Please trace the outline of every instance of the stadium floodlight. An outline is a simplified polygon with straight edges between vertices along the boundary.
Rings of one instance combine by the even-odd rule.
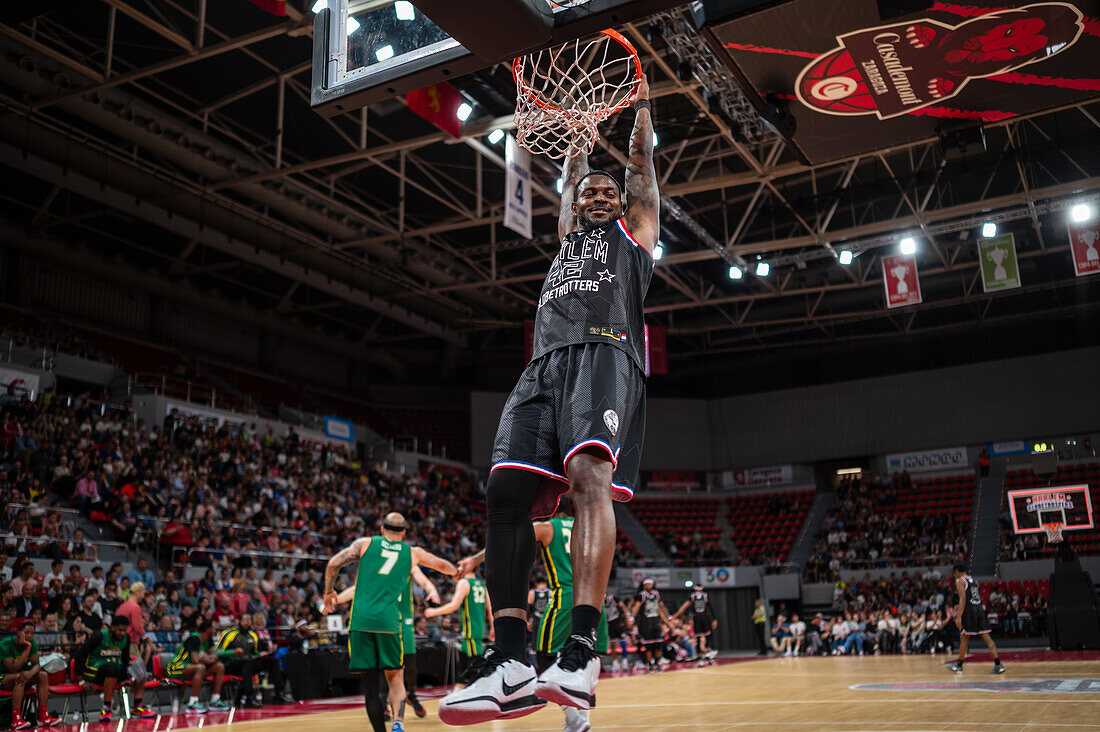
[[[902,254],[910,255],[915,253],[916,249],[916,241],[911,237],[903,237],[900,242],[900,250]]]
[[[992,238],[996,236],[998,228],[996,223],[992,222],[987,222],[982,225],[981,233],[984,238]]]
[[[853,254],[851,250],[843,250],[839,252],[838,259],[839,263],[846,266],[851,264],[853,260]]]
[[[734,265],[729,268],[729,278],[733,280],[740,280],[743,276],[743,272],[741,268],[735,265]]]
[[[410,21],[415,19],[415,9],[412,3],[407,0],[397,0],[394,6],[397,19],[404,21]]]
[[[471,105],[463,101],[457,108],[456,115],[459,120],[464,122],[471,116],[473,109]]]
[[[327,0],[317,0],[317,2],[312,6],[311,11],[315,14],[328,7]]]
[[[556,190],[560,195],[563,191],[563,180],[564,179],[560,178],[556,180]]]
[[[769,275],[770,271],[770,264],[765,261],[761,261],[757,263],[755,272],[756,276],[761,277],[765,277]]]
[[[395,52],[392,45],[386,45],[376,50],[376,57],[380,63],[393,57]]]
[[[505,134],[503,130],[499,129],[495,129],[488,135],[488,140],[490,144],[496,144],[502,140]]]
[[[662,244],[658,242],[653,251],[653,257],[654,261],[659,261],[662,259],[664,252],[664,248]]]
[[[355,32],[360,26],[359,22],[354,17],[348,16],[346,27],[346,32],[348,36]],[[389,54],[386,58],[393,56],[393,50],[391,46],[386,46],[389,50]],[[381,53],[382,49],[379,49],[377,56]],[[379,60],[385,60],[380,58]]]
[[[1093,209],[1087,204],[1081,203],[1073,206],[1070,212],[1071,219],[1075,222],[1082,223],[1092,218],[1093,214]]]

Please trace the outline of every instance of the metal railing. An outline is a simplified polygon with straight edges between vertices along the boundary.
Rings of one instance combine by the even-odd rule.
[[[162,537],[164,529],[170,520],[165,518],[155,517],[144,517],[138,519],[138,525],[135,530],[134,539],[135,544],[147,541],[154,549],[159,557],[163,547]],[[232,529],[236,534],[255,538],[254,534],[274,534],[281,537],[296,538],[302,535],[303,531],[292,529],[283,529],[272,527],[259,527],[251,525],[217,521],[209,524],[201,523],[204,528],[210,526],[217,529]],[[333,539],[333,535],[311,531],[306,534],[314,539],[323,540]],[[173,545],[173,549],[183,549],[186,547],[177,547]],[[226,550],[220,549],[211,551],[221,552]],[[256,552],[247,552],[251,555]]]
[[[49,555],[38,551],[51,543],[56,543],[60,548],[70,543],[75,543],[73,539],[69,538],[30,534],[26,535],[17,534],[12,532],[1,532],[0,537],[0,543],[13,549],[17,552],[25,552],[31,557],[53,558]],[[131,552],[137,552],[134,548],[127,544],[120,542],[94,540],[86,538],[79,543],[91,544],[96,547],[98,561],[102,561],[102,554],[101,549],[114,549],[123,553],[123,562],[129,563],[131,558]],[[66,561],[86,561],[91,562],[96,560],[81,560],[69,559]]]
[[[321,555],[259,550],[238,553],[251,557],[261,568],[277,570],[288,569],[302,561],[316,562],[319,566],[327,563],[332,555]],[[233,550],[223,549],[213,549],[197,547],[173,547],[172,562],[173,566],[205,567],[205,564],[193,564],[190,559],[196,555],[210,556],[219,554],[224,555],[232,554]]]

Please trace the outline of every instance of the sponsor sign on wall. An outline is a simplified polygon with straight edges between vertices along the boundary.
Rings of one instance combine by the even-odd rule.
[[[793,470],[791,465],[782,465],[727,471],[720,473],[720,487],[724,490],[740,490],[748,488],[784,485],[790,484],[793,479]]]
[[[969,469],[969,464],[966,446],[887,455],[886,459],[888,472],[892,473],[901,471],[916,472],[944,471],[955,469]]]
[[[347,420],[329,416],[324,416],[324,427],[326,436],[335,439],[348,442],[354,442],[354,424]]]
[[[1029,442],[1024,440],[1019,440],[1015,441],[992,443],[988,445],[988,452],[993,457],[998,457],[1025,454],[1030,452]]]
[[[732,566],[718,566],[716,567],[706,567],[700,568],[699,577],[699,583],[706,588],[713,588],[732,587],[736,585],[736,568]]]
[[[0,367],[0,386],[5,392],[12,386],[15,395],[20,398],[25,394],[32,398],[36,396],[39,390],[39,375],[28,372],[4,368]]]

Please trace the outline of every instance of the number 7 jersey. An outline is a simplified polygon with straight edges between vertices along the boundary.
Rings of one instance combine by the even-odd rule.
[[[407,543],[390,541],[380,536],[371,537],[369,546],[359,560],[349,626],[352,631],[401,634],[402,630],[400,602],[404,593],[410,592],[409,581],[412,566],[411,549]]]

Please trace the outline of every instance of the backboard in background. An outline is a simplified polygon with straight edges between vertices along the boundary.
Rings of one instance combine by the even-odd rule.
[[[1093,529],[1094,524],[1089,486],[1085,484],[1046,487],[1009,490],[1007,494],[1015,532],[1019,534],[1044,532],[1044,524],[1057,522],[1062,523],[1065,530]]]
[[[475,3],[438,0],[399,2],[392,0],[325,0],[316,4],[313,46],[313,72],[311,104],[322,115],[333,116],[476,71],[527,52],[577,39],[684,4],[682,0],[580,0],[556,2],[536,0],[547,4],[540,15],[529,11],[532,0],[479,0]],[[462,42],[463,37],[479,54],[472,53]]]

